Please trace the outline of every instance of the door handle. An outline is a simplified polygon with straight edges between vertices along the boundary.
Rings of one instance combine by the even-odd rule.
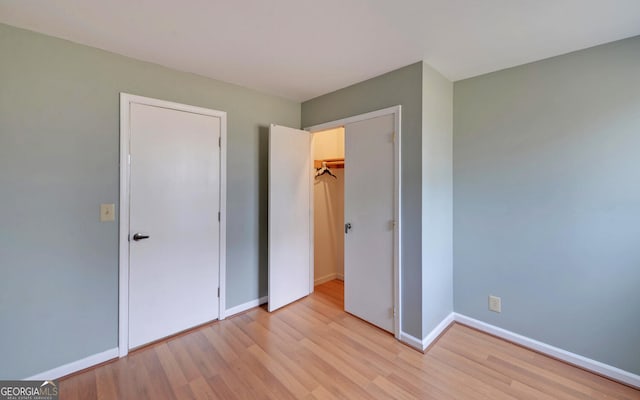
[[[146,234],[140,233],[135,233],[133,236],[133,240],[136,241],[137,241],[150,238],[150,236]]]
[[[352,227],[351,223],[346,223],[345,226],[345,234],[348,234],[348,231],[352,229]]]

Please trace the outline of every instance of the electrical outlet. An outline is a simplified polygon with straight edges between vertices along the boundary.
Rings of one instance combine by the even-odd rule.
[[[100,221],[103,222],[107,222],[114,221],[115,219],[115,205],[112,203],[108,204],[101,204],[100,207]]]
[[[490,295],[489,298],[489,310],[492,311],[499,313],[501,312],[501,298],[496,296]]]

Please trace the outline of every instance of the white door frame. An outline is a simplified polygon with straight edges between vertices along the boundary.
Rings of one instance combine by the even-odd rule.
[[[402,273],[401,268],[401,255],[400,251],[401,235],[401,105],[391,107],[313,126],[304,129],[312,133],[340,127],[353,123],[387,115],[394,115],[395,132],[394,141],[394,237],[393,249],[394,253],[393,267],[394,281],[394,335],[396,339],[400,340],[402,311],[401,280]],[[313,193],[311,193],[310,199],[311,239],[310,246],[312,250],[311,253],[311,267],[310,271],[311,281],[310,293],[314,291],[314,239],[313,235],[314,229],[314,224],[313,214],[314,210],[313,199]],[[311,174],[311,191],[314,188],[313,181],[315,175]]]
[[[130,107],[132,103],[140,104],[210,116],[220,118],[220,204],[219,245],[219,320],[224,319],[226,291],[226,169],[226,152],[227,116],[225,112],[145,97],[120,92],[120,194],[119,217],[119,335],[118,345],[120,358],[126,356],[129,350],[129,326],[129,267],[130,197]]]

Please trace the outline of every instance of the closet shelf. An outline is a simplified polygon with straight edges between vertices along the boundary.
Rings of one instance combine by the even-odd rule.
[[[332,168],[344,168],[344,158],[330,158],[326,159],[314,160],[314,168],[318,169],[322,167],[322,162],[326,162],[327,167]]]

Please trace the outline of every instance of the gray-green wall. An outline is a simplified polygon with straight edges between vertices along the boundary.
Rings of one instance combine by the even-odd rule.
[[[640,37],[637,37],[454,83],[454,276],[455,310],[460,313],[640,375]],[[502,314],[487,311],[488,294],[502,296]]]
[[[268,124],[274,123],[295,127],[300,126],[300,104],[191,74],[183,73],[88,47],[0,24],[0,275],[0,379],[26,377],[117,346],[118,240],[117,223],[99,223],[99,203],[118,203],[119,91],[222,110],[228,112],[228,145],[227,306],[231,307],[266,295],[266,169]]]
[[[421,311],[422,306],[421,289],[422,278],[421,247],[421,212],[422,176],[421,171],[422,161],[421,157],[422,135],[422,61],[414,64],[302,103],[302,126],[307,127],[397,105],[402,105],[401,164],[402,241],[401,245],[402,267],[402,330],[417,338],[422,339]]]

